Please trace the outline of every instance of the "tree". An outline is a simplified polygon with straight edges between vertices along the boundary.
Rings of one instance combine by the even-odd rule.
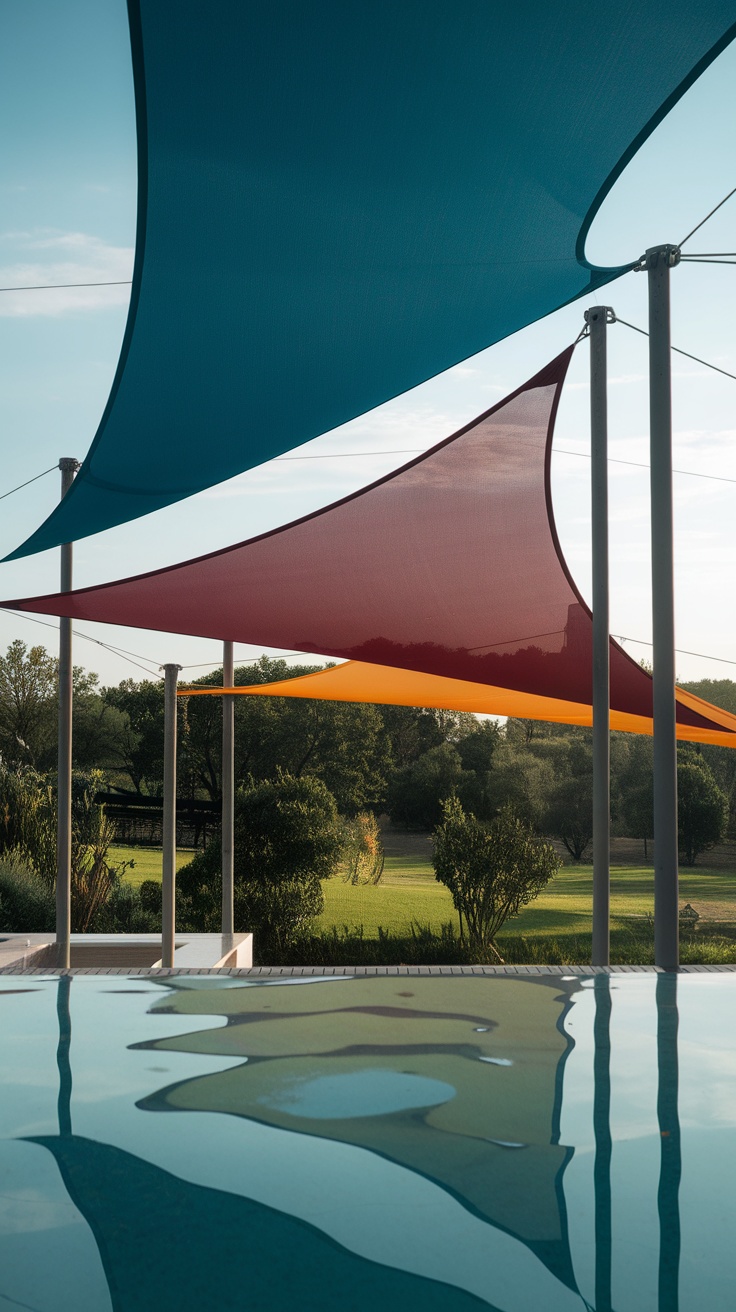
[[[729,819],[728,838],[736,838],[736,828],[733,824],[736,820],[736,753],[733,749],[704,743],[699,749],[700,755],[710,768],[717,784],[727,796],[729,804]],[[697,682],[691,682],[682,685],[685,689],[723,709],[736,715],[736,682],[728,679],[713,680],[707,679]]]
[[[388,807],[392,821],[410,827],[432,829],[441,820],[443,803],[457,790],[463,776],[462,764],[457,748],[445,742],[426,752],[414,762],[396,773],[389,786]]]
[[[260,960],[282,951],[323,908],[321,880],[334,874],[342,847],[335,801],[321,780],[281,775],[275,780],[251,784],[238,790],[235,801],[234,879],[236,929],[254,933]],[[194,931],[217,932],[221,921],[221,844],[215,839],[178,873],[180,927]]]
[[[728,800],[725,794],[717,785],[709,768],[701,758],[694,756],[678,764],[678,843],[685,864],[694,865],[699,853],[721,841],[726,828],[728,816]]]
[[[75,769],[83,771],[118,769],[124,759],[131,732],[128,714],[108,701],[98,687],[98,675],[84,671],[81,667],[73,667],[73,762]]]
[[[314,776],[323,780],[344,814],[353,815],[364,809],[377,806],[385,795],[390,752],[382,719],[376,707],[315,700],[246,696],[235,699],[235,777],[242,782],[252,778],[274,779],[280,769],[296,777]],[[221,786],[221,704],[219,698],[193,697],[187,701],[181,739],[182,773],[190,778],[193,788],[219,801]],[[252,666],[235,669],[235,685],[246,686],[307,674],[321,667],[306,666],[290,667],[283,661],[272,661],[264,657]],[[222,672],[216,670],[197,682],[203,685],[221,684]]]
[[[465,813],[458,799],[452,797],[443,806],[443,819],[434,836],[434,864],[436,879],[450,889],[455,907],[466,924],[471,947],[478,951],[489,949],[501,959],[495,944],[496,936],[506,921],[537,896],[562,864],[551,845],[535,838],[529,826],[508,806],[490,823],[484,823]]]
[[[648,844],[653,838],[653,746],[651,737],[637,736],[632,738],[627,758],[620,772],[614,777],[612,759],[612,788],[616,786],[620,797],[623,825],[627,836],[643,840],[645,860],[648,856]]]
[[[0,658],[0,754],[8,765],[30,765],[37,769],[46,768],[49,763],[45,758],[54,750],[56,739],[57,676],[57,662],[41,645],[29,648],[20,640],[15,640],[9,646],[5,655]]]
[[[471,809],[481,818],[491,819],[505,806],[510,806],[533,827],[539,827],[555,780],[555,768],[545,754],[539,755],[504,735],[494,753],[492,768],[485,778],[486,797],[483,809],[476,805],[470,805],[464,785],[459,792],[466,810]]]
[[[463,768],[481,775],[491,771],[501,738],[498,724],[489,720],[474,723],[471,729],[456,741],[456,746]]]
[[[592,838],[593,833],[592,776],[592,751],[585,742],[573,740],[569,745],[565,772],[560,775],[551,793],[546,813],[545,822],[546,831],[560,838],[574,860],[581,860]]]
[[[117,687],[104,687],[101,695],[106,704],[126,716],[124,729],[117,740],[114,758],[119,769],[127,773],[135,790],[139,795],[146,791],[157,796],[162,792],[164,711],[163,683],[147,680],[137,683],[132,679],[122,681]]]

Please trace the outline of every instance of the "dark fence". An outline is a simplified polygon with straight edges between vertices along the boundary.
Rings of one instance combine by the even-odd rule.
[[[94,800],[105,805],[106,814],[114,825],[117,839],[120,843],[147,846],[160,846],[162,842],[163,814],[163,798],[144,797],[134,793],[112,792],[99,792]],[[196,848],[205,846],[216,831],[220,822],[220,804],[196,799],[180,798],[177,802],[176,842],[179,847]]]

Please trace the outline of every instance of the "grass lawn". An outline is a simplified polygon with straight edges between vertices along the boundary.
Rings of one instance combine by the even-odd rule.
[[[401,858],[387,859],[383,883],[377,886],[354,887],[333,879],[324,883],[325,909],[319,924],[324,928],[362,924],[367,937],[375,934],[379,925],[396,933],[406,931],[413,920],[437,930],[443,922],[458,921],[448,891],[435,882],[431,866],[413,863],[407,878],[401,873]],[[507,932],[550,936],[591,932],[592,865],[565,866],[540,896],[515,919],[508,923]],[[689,902],[704,920],[736,920],[736,876],[700,865],[693,871],[680,871],[680,902]],[[626,925],[628,917],[653,915],[653,869],[648,867],[613,867],[611,873],[611,925]]]
[[[429,926],[437,933],[443,923],[452,922],[457,927],[457,917],[448,891],[435,881],[432,866],[422,853],[387,857],[382,882],[377,886],[351,886],[337,877],[323,883],[325,906],[317,927],[322,930],[362,927],[366,937],[376,937],[379,926],[395,934],[407,934],[412,923]],[[566,866],[559,872],[542,895],[505,928],[507,933],[550,937],[591,933],[592,869],[591,865]],[[704,920],[736,921],[736,873],[704,865],[680,871],[680,903],[689,902]],[[624,927],[634,918],[653,914],[653,870],[651,866],[613,866],[611,872],[611,928]],[[110,850],[115,860],[134,859],[135,865],[124,878],[137,887],[144,879],[161,879],[161,849],[119,846]],[[177,850],[177,869],[192,859],[191,850]]]
[[[115,845],[109,849],[112,862],[133,861],[134,865],[125,872],[124,881],[137,888],[145,880],[162,880],[162,849],[157,847]],[[177,870],[192,860],[193,852],[188,849],[178,849],[176,860]]]

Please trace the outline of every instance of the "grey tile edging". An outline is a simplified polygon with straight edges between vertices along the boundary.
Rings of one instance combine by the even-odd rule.
[[[608,967],[595,967],[588,965],[564,966],[497,966],[312,966],[282,967],[278,966],[214,968],[129,968],[124,967],[59,969],[35,967],[17,968],[10,967],[0,968],[0,976],[94,976],[155,977],[207,975],[252,978],[315,977],[436,976],[543,977],[612,975],[617,974],[655,974],[668,973],[655,966],[637,965],[616,965]],[[736,973],[736,965],[726,964],[681,965],[678,974]]]

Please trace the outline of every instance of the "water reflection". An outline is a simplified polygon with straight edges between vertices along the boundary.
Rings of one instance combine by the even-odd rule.
[[[71,1109],[72,1077],[70,1058],[71,1032],[71,1018],[70,995],[72,976],[61,976],[58,981],[57,1000],[57,1013],[59,1033],[57,1051],[57,1066],[59,1074],[59,1088],[57,1106],[57,1112],[60,1136],[65,1137],[72,1135]]]
[[[242,1056],[247,1062],[232,1069],[169,1087],[139,1104],[154,1112],[190,1111],[227,1113],[295,1133],[338,1140],[376,1153],[435,1182],[473,1212],[522,1242],[569,1288],[575,1288],[568,1243],[562,1176],[572,1151],[560,1143],[559,1120],[564,1062],[573,1044],[562,1024],[573,992],[555,979],[546,986],[517,980],[488,980],[470,977],[428,977],[409,990],[399,977],[350,980],[327,986],[316,1001],[316,990],[298,990],[276,1001],[272,992],[250,992],[246,1004],[231,991],[218,1000],[228,1027],[157,1041],[147,1046],[156,1049]],[[354,1105],[340,1112],[328,1095],[337,1081],[375,1089],[371,1112],[354,1092]],[[200,1015],[211,1003],[202,994],[176,993],[167,1006],[178,1014]],[[408,1091],[402,1105],[384,1106],[376,1092],[391,1078]],[[336,1114],[324,1115],[331,1104]]]
[[[56,1006],[56,1132],[24,1136],[51,1155],[70,1200],[94,1238],[115,1312],[259,1305],[267,1309],[400,1309],[580,1312],[647,1312],[654,1302],[644,1290],[632,1302],[627,1284],[631,1236],[614,1202],[635,1145],[621,1119],[621,1080],[631,1013],[617,1003],[629,982],[600,975],[583,988],[576,978],[527,980],[473,977],[344,979],[292,987],[189,988],[163,981],[147,1013],[158,1025],[159,1037],[120,1047],[148,1082],[168,1068],[174,1081],[128,1102],[130,1123],[124,1136],[111,1113],[105,1135],[86,1133],[90,1095],[81,1053],[89,1039],[89,999],[96,988],[97,1023],[104,1012],[103,981],[61,979],[44,989]],[[681,1140],[678,1107],[678,978],[637,979],[641,1036],[656,1029],[657,1101],[648,1143],[659,1137],[659,1183],[653,1221],[659,1227],[658,1312],[679,1312]],[[413,1207],[399,1216],[393,1204],[399,1181],[414,1182]],[[140,1034],[146,1000],[134,990],[123,1002]],[[632,1265],[657,1248],[641,1232]],[[0,1282],[0,1296],[23,1301],[23,1287]],[[590,1217],[590,1277],[580,1258]],[[591,1207],[586,1215],[580,1182],[588,1174]],[[195,1163],[209,1152],[214,1166],[208,1177]],[[640,1071],[640,1084],[652,1083],[654,1047],[650,1069]],[[188,1061],[188,1077],[176,1080],[177,1063]],[[57,1312],[58,1303],[25,1301]]]
[[[681,1146],[678,1101],[679,1080],[678,1035],[679,1022],[677,1004],[678,976],[670,973],[658,975],[656,986],[657,1016],[657,1052],[658,1076],[657,1110],[661,1147],[660,1175],[657,1199],[660,1230],[658,1285],[658,1312],[679,1312],[679,1274],[681,1241],[679,1203],[679,1192],[681,1176]]]
[[[610,1065],[611,1055],[610,1027],[612,1002],[609,975],[597,975],[594,984],[595,1009],[594,1028],[594,1096],[593,1113],[595,1144],[594,1180],[595,1216],[595,1312],[612,1312],[612,1236],[611,1171],[612,1141],[610,1119],[611,1093]]]

